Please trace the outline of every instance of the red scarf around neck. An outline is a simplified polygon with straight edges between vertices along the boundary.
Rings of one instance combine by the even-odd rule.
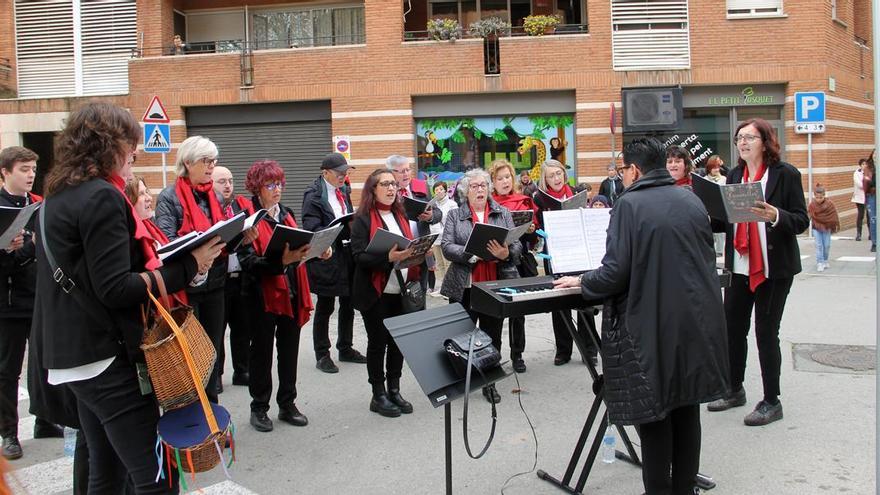
[[[150,219],[142,220],[144,226],[154,241],[154,246],[160,246],[170,242],[163,232]],[[188,299],[185,289],[171,295],[183,305],[188,305]]]
[[[269,313],[287,316],[293,318],[293,308],[288,285],[288,278],[286,274],[262,276],[261,285],[265,311]],[[313,307],[305,263],[299,263],[296,269],[297,292],[296,296],[297,300],[296,322],[299,327],[303,327],[309,320]],[[257,255],[263,256],[271,238],[274,227],[274,222],[270,223],[269,219],[265,217],[257,224],[259,235],[253,243]],[[281,210],[283,224],[296,229],[298,225],[292,215],[285,215],[285,210]],[[255,213],[254,205],[251,203],[247,211],[250,216]]]
[[[548,187],[545,192],[552,197],[556,199],[561,201],[565,199],[571,198],[574,194],[569,185],[565,183],[560,191],[555,191]]]
[[[391,205],[385,205],[376,201],[375,207],[370,209],[370,241],[378,230],[385,225],[381,217],[381,212],[386,211],[391,211]],[[373,270],[371,277],[371,282],[373,287],[380,296],[384,291],[387,284],[390,273],[381,270]],[[394,216],[404,236],[409,239],[413,239],[413,235],[408,221],[403,214],[395,211]],[[406,280],[409,281],[419,280],[421,266],[413,266],[408,269]],[[399,250],[403,246],[398,246]]]
[[[175,191],[183,210],[183,218],[177,235],[182,236],[193,231],[203,232],[208,229],[214,224],[224,219],[220,203],[214,191],[212,182],[197,185],[193,185],[188,177],[178,177],[175,186]],[[211,217],[207,218],[195,199],[194,190],[207,195]]]
[[[532,210],[534,213],[532,218],[532,222],[537,228],[538,224],[538,209],[531,197],[521,194],[512,193],[507,195],[497,195],[493,194],[493,198],[499,205],[504,207],[511,211]]]
[[[472,282],[492,281],[497,279],[497,261],[479,260],[474,266],[472,272]],[[482,223],[488,223],[490,207],[487,201],[483,214],[483,219]],[[472,217],[473,224],[475,225],[480,222],[476,212],[473,207],[469,206]]]
[[[734,241],[734,246],[737,252],[743,256],[748,256],[749,262],[749,286],[751,291],[755,292],[758,286],[766,280],[764,273],[764,266],[762,250],[759,234],[757,222],[737,223]],[[766,171],[766,166],[762,163],[753,181],[754,182],[760,182]],[[749,182],[749,171],[748,166],[743,166],[743,183]]]
[[[116,188],[123,197],[130,210],[135,223],[135,230],[133,238],[140,246],[145,259],[145,270],[151,271],[161,267],[162,263],[156,251],[155,240],[150,234],[147,228],[139,217],[133,205],[130,201],[125,193],[125,180],[117,174],[114,174],[105,179]]]
[[[678,186],[692,186],[692,179],[689,174],[688,174],[683,177],[682,178],[675,181],[675,185]]]

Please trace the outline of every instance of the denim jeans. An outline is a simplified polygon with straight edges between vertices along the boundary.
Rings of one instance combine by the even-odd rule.
[[[866,206],[868,214],[868,227],[872,242],[872,245],[876,245],[877,240],[876,219],[876,196],[872,194],[866,196]]]
[[[829,256],[831,244],[831,231],[820,231],[816,229],[812,229],[815,241],[816,251],[816,259],[817,263],[827,263]]]

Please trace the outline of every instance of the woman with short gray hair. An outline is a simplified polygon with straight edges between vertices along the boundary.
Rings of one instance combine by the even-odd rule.
[[[449,298],[451,303],[461,303],[475,323],[479,320],[479,327],[491,337],[493,344],[500,353],[503,320],[475,312],[469,308],[472,283],[496,280],[499,263],[517,263],[521,252],[521,246],[519,242],[504,246],[493,240],[486,246],[492,258],[485,260],[465,251],[465,246],[476,223],[486,223],[510,229],[515,226],[510,212],[491,199],[492,185],[488,172],[481,169],[474,169],[465,173],[458,186],[465,200],[460,207],[450,211],[446,219],[441,244],[443,254],[451,264],[444,278],[440,293]],[[483,394],[487,401],[497,403],[502,399],[493,385],[483,389]]]
[[[211,160],[215,163],[218,156],[218,148],[210,139],[200,136],[191,136],[182,142],[177,151],[175,165],[175,172],[180,177],[186,177],[190,174],[187,164],[194,164],[203,159]],[[210,168],[213,170],[213,164]]]

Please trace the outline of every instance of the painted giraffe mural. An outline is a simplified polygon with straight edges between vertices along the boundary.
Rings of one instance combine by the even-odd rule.
[[[522,156],[529,152],[532,147],[535,147],[537,152],[537,159],[535,165],[530,169],[529,174],[532,181],[536,182],[540,181],[541,167],[547,156],[546,147],[540,139],[531,136],[527,136],[519,141],[519,146],[517,149],[518,154]]]

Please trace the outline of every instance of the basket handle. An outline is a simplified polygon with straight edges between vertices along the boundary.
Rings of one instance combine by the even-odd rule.
[[[183,333],[173,318],[152,293],[148,292],[150,298],[155,305],[158,312],[168,324],[177,338],[179,343],[188,368],[191,375],[210,429],[212,434],[219,434],[220,430],[213,412],[209,403],[204,389],[198,376],[189,345]]]

